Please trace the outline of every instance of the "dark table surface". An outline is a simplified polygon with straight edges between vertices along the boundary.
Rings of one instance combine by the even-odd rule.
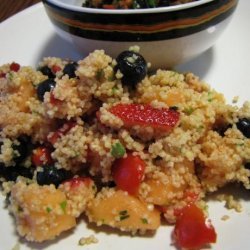
[[[0,22],[4,21],[6,19],[11,16],[28,7],[39,2],[41,2],[41,0],[0,0]]]

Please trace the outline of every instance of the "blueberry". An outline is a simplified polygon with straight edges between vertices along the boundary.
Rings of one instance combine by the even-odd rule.
[[[158,7],[169,6],[171,5],[171,1],[169,0],[160,0],[158,6]]]
[[[232,128],[232,125],[230,124],[220,124],[220,125],[213,128],[213,130],[217,132],[219,135],[223,137],[224,136],[226,131],[230,128]]]
[[[5,163],[0,162],[0,176],[3,176],[3,174],[6,168],[4,164]]]
[[[53,89],[55,87],[56,83],[54,80],[55,79],[47,79],[45,80],[40,83],[39,84],[37,88],[37,95],[39,100],[42,101],[44,100],[44,95],[46,92],[50,92],[52,88]]]
[[[16,164],[18,164],[24,160],[28,155],[30,150],[29,150],[31,146],[31,138],[25,135],[21,135],[23,136],[18,137],[17,141],[18,139],[19,144],[12,144],[12,147],[15,152],[14,151],[14,155],[13,160],[14,160]]]
[[[246,118],[243,118],[239,120],[236,124],[237,127],[242,133],[245,137],[250,138],[250,119]]]
[[[144,58],[139,54],[135,52],[131,51],[124,51],[120,54],[119,54],[117,58],[116,57],[117,64],[114,69],[115,71],[120,70],[120,71],[123,75],[122,79],[121,80],[123,84],[132,86],[133,87],[139,82],[143,79],[144,79],[147,73],[147,64]]]
[[[71,62],[73,63],[69,63],[66,65],[65,66],[63,70],[63,74],[67,75],[66,74],[70,77],[68,78],[72,78],[76,77],[75,70],[76,72],[77,66],[78,64],[75,62]]]
[[[250,170],[250,162],[247,162],[245,165],[245,167],[246,169]]]
[[[44,166],[42,170],[43,171],[38,171],[36,176],[37,180],[37,183],[40,185],[48,185],[53,184],[57,187],[59,184],[68,179],[71,177],[71,173],[68,171],[64,169],[59,169],[54,166]]]
[[[51,79],[55,78],[55,76],[51,69],[47,66],[44,66],[38,69],[41,73],[42,71],[42,74],[48,76],[48,78],[53,78]]]
[[[22,135],[17,138],[18,143],[12,144],[12,148],[14,151],[13,161],[15,162],[15,166],[10,166],[6,167],[4,163],[0,163],[0,176],[4,178],[5,180],[10,181],[15,181],[19,175],[31,179],[33,176],[33,168],[27,168],[23,166],[20,165],[21,162],[26,159],[26,158],[29,154],[31,150],[32,146],[30,137],[26,135]],[[0,146],[4,143],[0,142]]]
[[[21,166],[18,165],[16,166],[5,167],[4,164],[1,163],[0,166],[0,176],[4,178],[5,180],[10,181],[16,181],[16,180],[18,176],[22,176],[27,178],[32,179],[34,171],[33,168],[28,168]]]

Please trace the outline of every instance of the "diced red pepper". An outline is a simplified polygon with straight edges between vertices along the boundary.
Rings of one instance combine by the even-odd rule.
[[[39,166],[48,165],[53,163],[53,159],[51,157],[51,150],[46,147],[42,147],[42,146],[33,150],[31,158],[32,162],[35,166]]]
[[[71,121],[66,123],[63,126],[56,131],[49,134],[47,137],[48,142],[50,142],[53,146],[57,141],[58,139],[62,137],[62,136],[67,134],[71,129],[72,128],[75,126],[76,126],[76,122]]]
[[[114,164],[112,168],[112,175],[116,184],[119,189],[126,191],[130,194],[135,195],[137,194],[141,182],[142,182],[144,175],[146,165],[144,161],[139,157],[141,156],[134,156],[132,153],[128,153],[126,157],[124,158],[117,159],[114,163]]]
[[[182,248],[200,248],[205,245],[211,243],[215,243],[217,236],[214,228],[204,215],[203,211],[194,204],[190,204],[183,208],[180,214],[177,219],[174,231],[175,238],[178,246]]]
[[[171,129],[176,126],[176,125],[179,120],[180,114],[176,110],[163,108],[159,109],[154,108],[149,105],[137,104],[117,104],[109,109],[110,112],[121,119],[124,123],[125,127],[129,128],[137,125],[145,127],[147,126],[165,131],[169,131]]]
[[[19,71],[20,67],[20,65],[18,63],[12,62],[10,66],[10,70],[15,72]]]

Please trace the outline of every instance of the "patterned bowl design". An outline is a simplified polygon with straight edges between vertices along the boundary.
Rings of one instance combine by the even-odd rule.
[[[184,9],[186,10],[180,9],[164,12],[166,8],[160,8],[163,12],[155,13],[135,11],[135,15],[131,12],[122,14],[114,10],[105,12],[97,13],[85,12],[86,8],[82,8],[82,11],[65,9],[59,6],[55,5],[52,1],[44,0],[46,10],[53,23],[65,31],[71,34],[83,37],[90,39],[116,41],[148,41],[161,40],[181,37],[195,33],[205,29],[220,22],[232,14],[237,4],[237,0],[219,0],[207,2],[206,4]]]
[[[238,0],[202,0],[180,5],[168,7],[162,7],[149,9],[127,10],[110,10],[86,8],[74,5],[64,3],[68,1],[48,0],[43,0],[46,11],[50,19],[57,29],[63,31],[65,37],[65,32],[74,37],[82,38],[91,41],[96,41],[117,42],[122,43],[126,42],[140,45],[141,42],[167,41],[173,39],[184,38],[208,29],[214,27],[230,17],[236,8]]]

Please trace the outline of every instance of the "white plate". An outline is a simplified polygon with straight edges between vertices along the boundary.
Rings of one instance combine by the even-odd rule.
[[[250,17],[249,13],[250,5],[249,1],[240,1],[234,17],[229,26],[215,46],[198,58],[185,65],[178,67],[178,70],[185,71],[191,71],[195,73],[212,85],[217,90],[224,93],[229,103],[234,96],[240,96],[240,103],[249,99],[250,91],[250,28],[249,30]],[[40,59],[45,56],[57,56],[65,58],[79,59],[85,56],[77,53],[71,45],[61,40],[55,33],[52,26],[47,17],[42,4],[37,4],[0,24],[0,64],[2,64],[14,61],[24,65],[32,65],[35,67]],[[158,249],[156,250],[177,249],[171,243],[171,232],[173,228],[169,226],[162,226],[153,237],[132,237],[120,234],[121,235],[114,234],[113,230],[103,232],[92,226],[87,226],[83,218],[76,229],[64,235],[57,240],[47,244],[28,244],[22,240],[20,250],[30,249],[63,250],[61,249],[74,250],[80,249],[93,250],[123,250],[127,249],[134,250],[147,250]],[[250,234],[250,203],[249,199],[250,195],[250,191],[244,194],[239,193],[243,206],[243,213],[238,213],[232,210],[227,210],[223,207],[223,203],[209,201],[209,210],[210,216],[218,234],[218,239],[216,244],[212,246],[212,250],[234,250],[238,249],[245,250],[250,249],[249,232]],[[4,202],[3,197],[0,197],[0,250],[11,250],[18,241],[13,220],[4,208]],[[95,234],[100,243],[82,247],[78,246],[78,241],[81,237]],[[229,215],[230,219],[226,221],[221,220],[222,215]]]

